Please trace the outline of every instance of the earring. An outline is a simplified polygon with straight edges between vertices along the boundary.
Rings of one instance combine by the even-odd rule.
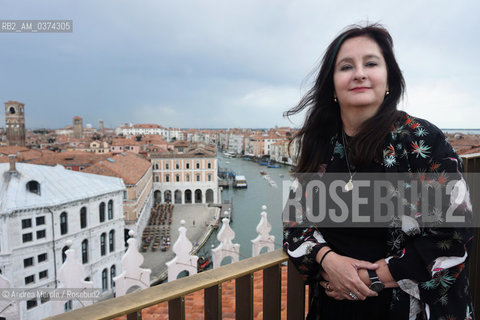
[[[334,95],[334,99],[333,99],[335,103],[338,103],[337,99]]]
[[[385,94],[386,96],[390,94],[391,93],[387,90]]]

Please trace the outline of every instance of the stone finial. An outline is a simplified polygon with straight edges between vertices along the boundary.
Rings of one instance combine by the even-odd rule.
[[[72,241],[67,239],[66,244],[69,248],[65,253],[66,257],[65,261],[60,268],[57,276],[58,282],[58,288],[82,288],[89,289],[93,288],[93,282],[84,280],[86,273],[85,269],[82,263],[77,260],[75,256],[75,251],[72,247]],[[63,313],[65,309],[64,306],[67,301],[52,301],[52,308],[53,314],[58,314]],[[77,309],[93,303],[95,301],[89,300],[74,299],[72,302],[72,309]]]
[[[177,255],[173,259],[167,262],[166,263],[168,270],[168,280],[169,282],[177,279],[179,273],[183,271],[188,271],[190,275],[197,273],[197,263],[198,257],[190,254],[193,247],[191,242],[186,235],[185,220],[180,220],[181,225],[178,230],[179,232],[179,236],[172,248],[172,251]]]
[[[258,256],[263,248],[266,247],[268,252],[273,251],[275,243],[275,237],[269,234],[272,228],[270,223],[268,222],[266,209],[268,208],[264,205],[262,207],[261,218],[259,223],[256,229],[258,236],[253,240],[251,240],[252,244],[252,256]]]
[[[130,229],[129,234],[130,238],[127,240],[128,248],[122,259],[122,264],[123,272],[116,277],[114,279],[116,290],[116,296],[124,296],[130,288],[134,286],[137,286],[142,289],[150,287],[150,280],[151,270],[139,267],[143,264],[144,259],[143,255],[138,252],[138,246],[134,231]]]
[[[18,302],[12,299],[13,300],[8,300],[6,296],[4,294],[3,297],[0,301],[0,312],[2,317],[5,317],[5,319],[10,319],[19,320],[21,319],[20,314],[20,310]],[[4,275],[0,274],[0,289],[7,289],[11,288],[11,282]]]
[[[223,224],[220,230],[217,235],[217,238],[220,243],[215,249],[212,249],[213,268],[220,267],[222,260],[226,257],[231,257],[233,262],[239,262],[239,254],[240,244],[233,244],[232,240],[234,239],[235,233],[229,225],[229,219],[223,218],[222,220]]]

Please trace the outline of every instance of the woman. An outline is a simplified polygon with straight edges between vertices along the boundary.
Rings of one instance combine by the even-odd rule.
[[[438,218],[437,226],[422,226],[413,220],[414,227],[407,229],[408,219],[393,220],[390,228],[326,228],[321,225],[298,228],[297,221],[285,221],[284,226],[284,248],[310,287],[309,319],[474,319],[465,266],[471,244],[472,232],[470,228],[441,226],[442,218]],[[296,107],[286,112],[287,116],[308,109],[306,120],[296,137],[300,143],[296,173],[316,173],[343,172],[347,174],[345,192],[352,190],[356,173],[404,172],[430,174],[437,183],[444,185],[448,179],[459,182],[454,188],[467,189],[461,175],[462,164],[440,130],[426,120],[418,119],[396,109],[404,91],[404,79],[394,56],[392,38],[386,29],[379,25],[351,26],[336,38],[327,49],[314,85]],[[447,199],[458,202],[456,213],[471,219],[471,206],[467,190],[461,199]],[[429,214],[410,202],[409,207],[418,210],[417,217]]]

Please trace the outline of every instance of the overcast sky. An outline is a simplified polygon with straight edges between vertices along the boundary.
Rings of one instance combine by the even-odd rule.
[[[293,118],[293,124],[282,117],[282,113],[294,105],[310,86],[308,75],[317,65],[327,45],[347,25],[364,21],[381,22],[389,29],[394,40],[396,56],[407,82],[407,97],[400,107],[413,115],[427,119],[442,128],[479,128],[480,110],[480,36],[480,1],[388,1],[384,0],[370,1],[205,0],[99,1],[42,0],[12,1],[0,0],[0,19],[73,19],[73,33],[13,34],[0,32],[0,98],[2,103],[13,99],[25,103],[27,128],[58,128],[71,125],[73,116],[81,116],[85,122],[97,127],[100,119],[110,128],[127,122],[140,123],[156,123],[167,127],[200,128],[300,126],[302,117]],[[2,108],[0,120],[4,127],[4,113]]]

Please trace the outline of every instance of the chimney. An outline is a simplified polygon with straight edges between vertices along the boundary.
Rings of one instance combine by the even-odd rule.
[[[15,161],[16,155],[12,154],[8,155],[9,158],[10,168],[9,172],[16,172]]]

